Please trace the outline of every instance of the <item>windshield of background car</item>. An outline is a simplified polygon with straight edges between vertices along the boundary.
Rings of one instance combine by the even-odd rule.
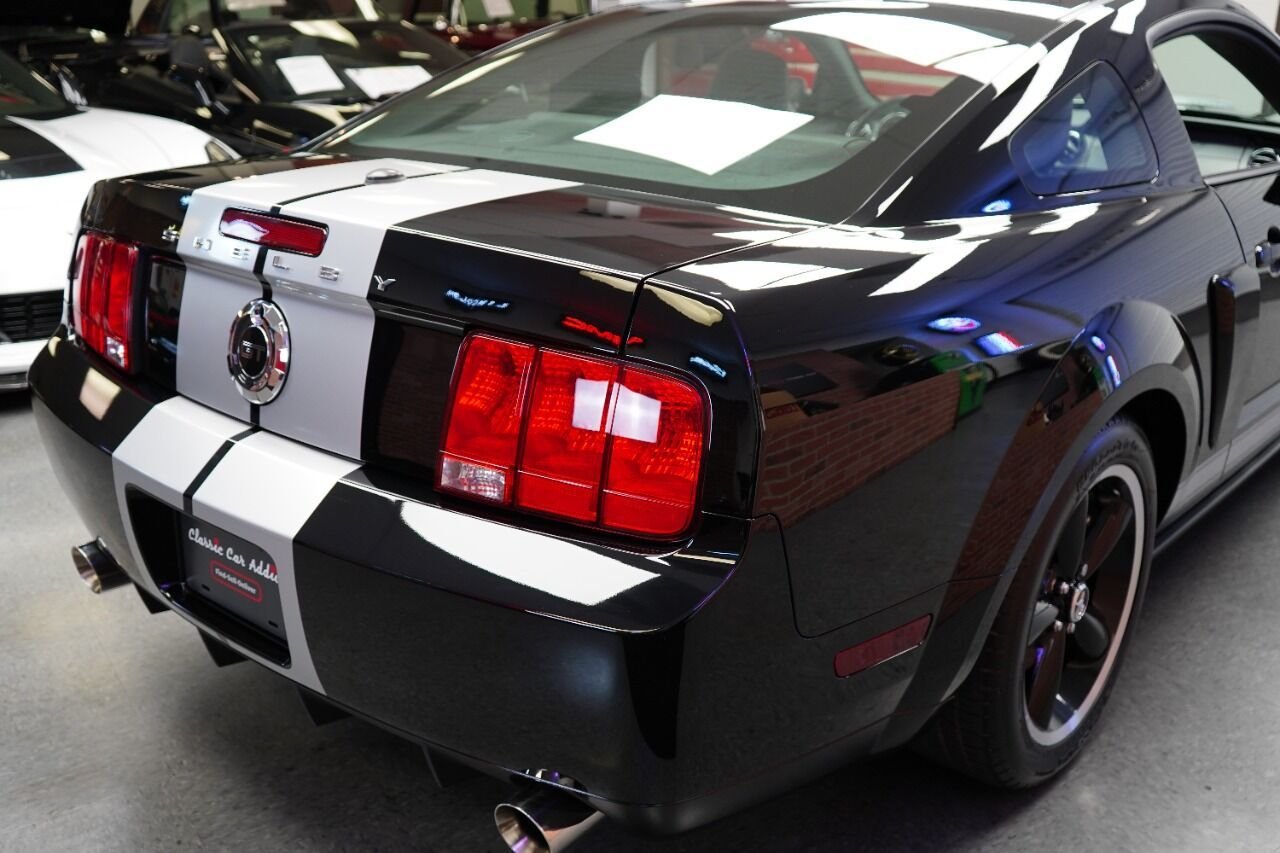
[[[970,8],[889,3],[852,9],[782,5],[630,7],[547,30],[484,56],[458,73],[394,103],[321,143],[323,150],[373,156],[405,156],[516,171],[831,220],[845,218],[959,108],[1043,32],[1046,21]],[[1034,32],[1011,32],[1010,23],[1038,27]]]
[[[222,28],[225,36],[258,79],[266,101],[352,101],[375,100],[415,87],[466,59],[460,51],[413,26],[396,22],[306,20],[262,25],[239,23]]]
[[[37,78],[27,68],[7,54],[0,52],[0,116],[28,115],[65,109],[68,105],[57,92]]]
[[[236,21],[291,20],[353,18],[372,20],[387,17],[374,0],[215,0],[218,23],[228,23]],[[209,0],[198,0],[205,4]]]
[[[586,0],[459,0],[459,23],[470,26],[508,21],[518,22],[524,20],[534,21],[555,20],[579,16],[588,12]]]

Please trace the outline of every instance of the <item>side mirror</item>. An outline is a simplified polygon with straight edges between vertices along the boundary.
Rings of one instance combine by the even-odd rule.
[[[192,83],[205,82],[209,76],[209,59],[203,43],[197,36],[185,34],[173,39],[170,50],[170,75],[181,82]]]
[[[202,40],[192,35],[183,34],[175,38],[171,44],[169,60],[170,62],[169,77],[177,82],[189,85],[194,92],[202,109],[228,114],[228,107],[214,96],[212,81],[214,71]]]

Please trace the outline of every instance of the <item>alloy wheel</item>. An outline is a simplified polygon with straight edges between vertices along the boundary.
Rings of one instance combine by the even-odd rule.
[[[1092,710],[1110,679],[1133,609],[1142,568],[1146,518],[1145,499],[1137,473],[1126,464],[1113,464],[1098,474],[1070,514],[1054,545],[1029,623],[1023,667],[1025,683],[1025,718],[1029,736],[1040,746],[1052,747],[1067,739]]]

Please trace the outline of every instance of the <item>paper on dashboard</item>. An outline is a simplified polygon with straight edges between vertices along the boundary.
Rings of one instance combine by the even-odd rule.
[[[357,86],[370,98],[378,98],[406,91],[430,80],[432,75],[419,65],[400,65],[346,69],[346,73]]]
[[[515,12],[511,0],[482,0],[482,5],[488,18],[495,19],[503,19],[515,17]]]
[[[296,95],[305,95],[320,92],[345,90],[346,86],[325,58],[318,55],[287,56],[276,60],[276,64]]]

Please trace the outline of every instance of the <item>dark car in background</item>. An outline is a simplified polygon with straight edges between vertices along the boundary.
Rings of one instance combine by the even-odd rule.
[[[33,67],[86,103],[180,119],[201,128],[244,154],[276,152],[298,146],[354,117],[378,101],[419,84],[467,59],[465,55],[444,41],[407,22],[389,20],[375,12],[371,4],[344,3],[340,0],[154,0],[144,7],[136,23],[126,27],[128,3],[84,4],[66,0],[54,0],[53,10],[0,11],[0,22],[25,26],[10,37]]]
[[[593,0],[383,0],[383,7],[391,13],[431,30],[468,53],[480,52],[505,44],[518,37],[552,24],[593,12]]]
[[[424,746],[433,765],[466,764],[521,786],[495,813],[513,850],[558,850],[602,815],[645,831],[685,831],[866,755],[909,743],[984,782],[1015,789],[1044,782],[1070,765],[1093,736],[1134,635],[1153,557],[1280,448],[1280,39],[1236,5],[1212,0],[1069,2],[792,1],[636,5],[563,24],[488,52],[293,154],[170,170],[99,183],[86,205],[68,292],[70,314],[32,366],[36,416],[56,473],[95,539],[74,552],[90,585],[133,587],[152,612],[173,612],[196,628],[218,663],[247,659],[296,684],[319,717],[352,711]]]

